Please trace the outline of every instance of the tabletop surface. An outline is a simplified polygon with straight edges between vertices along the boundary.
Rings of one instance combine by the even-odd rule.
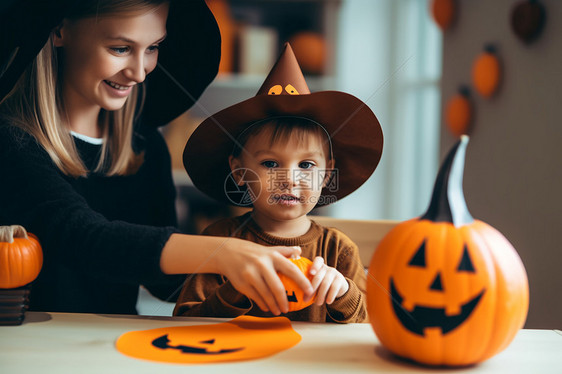
[[[124,356],[115,349],[115,340],[125,332],[163,327],[208,324],[227,321],[223,319],[200,318],[133,316],[57,313],[27,312],[24,324],[19,326],[0,326],[0,373],[187,373],[258,373],[262,374],[283,373],[371,373],[420,372],[457,373],[461,372],[488,373],[562,373],[562,332],[555,330],[521,330],[508,348],[485,362],[468,368],[456,369],[434,369],[420,366],[398,359],[382,348],[369,324],[350,324],[346,325],[293,322],[293,327],[302,337],[302,341],[294,347],[270,357],[251,361],[215,364],[193,365],[170,364],[147,361]]]

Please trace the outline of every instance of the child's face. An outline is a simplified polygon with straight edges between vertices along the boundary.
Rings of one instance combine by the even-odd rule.
[[[77,109],[100,108],[108,110],[117,110],[123,106],[131,92],[133,86],[144,81],[145,77],[156,67],[158,55],[158,43],[166,36],[166,21],[168,13],[168,6],[164,5],[152,11],[124,15],[88,18],[72,22],[65,21],[60,31],[60,36],[54,36],[54,42],[57,47],[63,47],[63,96],[67,110]]]
[[[236,158],[231,157],[231,166],[232,170],[243,168],[254,172],[260,183],[248,183],[247,187],[251,190],[255,199],[253,203],[254,212],[275,221],[284,221],[297,219],[304,216],[312,210],[319,200],[328,170],[333,167],[333,163],[327,160],[328,147],[323,138],[316,134],[312,134],[301,141],[292,136],[285,141],[279,141],[271,144],[271,130],[264,130],[248,139],[240,155]]]

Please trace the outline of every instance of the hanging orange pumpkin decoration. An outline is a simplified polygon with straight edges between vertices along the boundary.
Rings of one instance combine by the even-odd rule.
[[[454,0],[432,0],[431,5],[431,12],[434,19],[438,26],[443,30],[445,30],[450,27],[454,20],[455,16],[455,5]]]
[[[367,281],[367,308],[372,326],[381,343],[396,355],[429,365],[465,366],[486,360],[507,347],[526,320],[529,300],[528,281],[524,267],[516,251],[504,236],[491,226],[472,217],[467,209],[462,189],[462,177],[468,136],[463,136],[446,157],[438,174],[429,208],[423,216],[403,222],[390,231],[377,248],[371,261]]]
[[[538,38],[544,28],[546,21],[546,11],[544,6],[537,0],[523,0],[514,5],[511,16],[511,27],[517,37],[526,43],[530,43]]]
[[[32,234],[28,234],[22,226],[15,225],[11,226],[0,226],[0,288],[5,289],[17,288],[31,283],[38,275],[42,266],[43,259],[41,247],[36,237]]]
[[[472,118],[472,106],[470,100],[470,96],[468,88],[463,86],[459,89],[458,93],[451,97],[447,103],[445,117],[446,124],[453,135],[459,137],[464,134],[468,134],[470,125]]]
[[[303,309],[314,303],[315,297],[304,303],[304,291],[290,278],[279,272],[278,274],[285,288],[289,304],[289,312]],[[309,259],[302,257],[292,258],[289,260],[294,263],[305,276],[311,281],[313,277],[308,273],[313,263]]]
[[[472,70],[472,79],[475,89],[483,96],[487,98],[496,92],[501,80],[501,68],[499,59],[496,52],[496,48],[491,45],[487,45],[482,53],[475,59]]]

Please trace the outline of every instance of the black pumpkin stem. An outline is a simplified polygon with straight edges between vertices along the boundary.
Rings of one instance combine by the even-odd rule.
[[[469,139],[468,135],[462,135],[461,138],[449,152],[441,166],[435,183],[432,198],[429,206],[425,214],[419,219],[426,219],[435,222],[447,222],[452,223],[456,228],[474,222],[473,218],[468,210],[464,196],[462,185],[465,159],[466,149]]]
[[[496,45],[491,43],[488,43],[484,45],[484,50],[486,53],[493,54],[493,55],[497,54],[497,47]]]

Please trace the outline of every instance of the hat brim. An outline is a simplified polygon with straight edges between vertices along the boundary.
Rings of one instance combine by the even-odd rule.
[[[215,77],[218,72],[221,53],[221,37],[217,23],[213,15],[203,0],[176,0],[171,2],[167,23],[167,37],[160,47],[158,65],[154,71],[148,75],[146,81],[147,93],[142,114],[143,122],[152,126],[160,126],[168,123],[192,107]]]
[[[62,0],[50,2],[40,1],[33,1],[13,0],[2,6],[0,14],[0,102],[11,91],[20,77],[46,43],[51,32],[63,19],[65,10],[72,6],[76,0]]]
[[[219,28],[215,19],[204,0],[171,0],[167,23],[167,37],[160,47],[159,51],[158,66],[147,77],[144,83],[146,95],[141,118],[146,125],[159,126],[166,124],[186,111],[194,104],[218,73],[221,41]],[[78,0],[60,0],[49,2],[34,0],[15,0],[9,7],[3,8],[0,17],[2,33],[0,39],[0,101],[11,91],[19,78],[44,46],[51,32],[61,21]]]
[[[380,161],[383,145],[383,133],[379,122],[369,107],[359,99],[349,94],[337,91],[323,91],[304,95],[259,95],[229,107],[208,118],[199,125],[186,144],[183,155],[184,167],[197,188],[218,201],[234,204],[225,193],[225,181],[230,173],[228,158],[239,135],[251,124],[270,118],[285,116],[306,118],[321,124],[330,136],[335,163],[336,181],[323,189],[322,194],[326,198],[320,199],[318,206],[327,205],[348,195],[360,187],[372,174]]]

